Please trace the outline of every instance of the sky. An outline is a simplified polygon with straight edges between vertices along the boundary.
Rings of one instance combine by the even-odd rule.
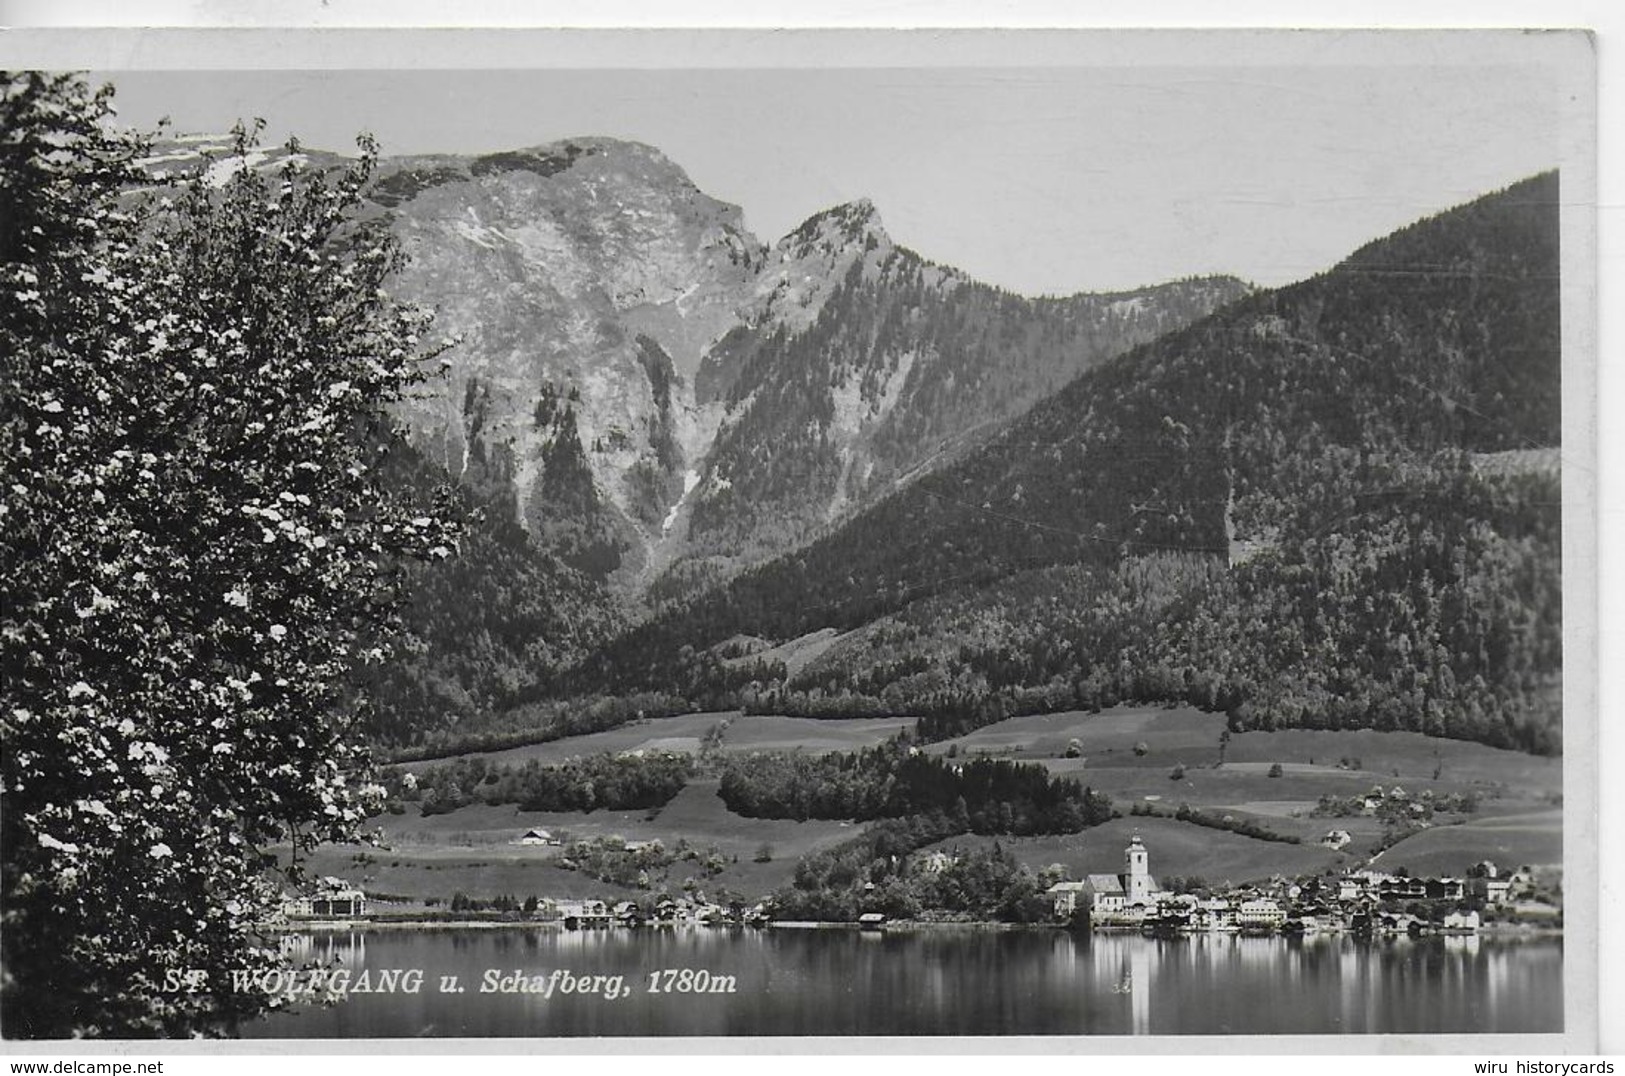
[[[1266,287],[1302,280],[1397,227],[1557,165],[1560,101],[1550,67],[1530,64],[1374,62],[1352,53],[1355,63],[1282,64],[1225,58],[1223,64],[1125,64],[912,66],[517,70],[97,71],[93,78],[114,82],[121,119],[142,128],[167,115],[178,132],[221,132],[239,118],[264,117],[273,141],[294,133],[308,146],[345,150],[361,130],[379,137],[383,153],[480,153],[590,135],[629,138],[659,147],[708,194],[743,207],[747,226],[769,243],[824,207],[870,197],[895,241],[988,282],[1030,295],[1119,290],[1194,275],[1230,273]]]

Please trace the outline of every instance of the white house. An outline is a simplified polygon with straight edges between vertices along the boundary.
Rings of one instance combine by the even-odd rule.
[[[1108,920],[1124,916],[1128,908],[1121,876],[1108,874],[1086,875],[1083,891],[1088,897],[1091,914],[1095,918]]]
[[[1478,911],[1456,912],[1447,913],[1443,920],[1442,926],[1446,932],[1459,933],[1477,933],[1480,923]]]
[[[1286,911],[1276,900],[1269,898],[1257,898],[1241,902],[1237,910],[1236,919],[1241,926],[1265,927],[1273,929],[1280,927],[1286,920]]]
[[[1053,899],[1054,913],[1058,918],[1068,918],[1074,914],[1080,900],[1088,901],[1087,883],[1075,881],[1064,881],[1053,884],[1045,893]]]
[[[1238,929],[1238,920],[1236,910],[1229,900],[1217,897],[1210,897],[1199,902],[1190,922],[1191,928],[1198,931],[1217,932],[1233,932]]]
[[[320,880],[313,892],[295,897],[284,903],[284,914],[291,918],[324,918],[344,919],[364,917],[367,911],[367,898],[363,891],[337,878],[328,877]]]

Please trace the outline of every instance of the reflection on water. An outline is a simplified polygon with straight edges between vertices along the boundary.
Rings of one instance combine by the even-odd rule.
[[[319,967],[360,967],[365,965],[367,933],[362,931],[335,932],[314,934],[286,934],[281,937],[279,949],[283,956],[295,966],[313,965]]]
[[[278,1014],[247,1029],[256,1037],[831,1035],[1530,1033],[1562,1031],[1561,941],[1454,938],[1357,940],[1346,936],[1256,938],[1222,934],[1153,940],[1130,934],[1071,935],[1056,931],[974,931],[729,930],[697,928],[647,931],[465,930],[290,935],[284,944],[300,963],[361,969],[423,969],[421,990],[351,996],[342,1003]],[[536,984],[550,977],[584,984],[580,990],[520,993],[482,992],[488,970]],[[650,976],[665,969],[703,971],[686,992],[650,992]],[[615,1001],[585,987],[594,976],[620,976],[631,989]]]

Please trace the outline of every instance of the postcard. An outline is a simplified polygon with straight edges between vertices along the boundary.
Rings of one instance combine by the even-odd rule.
[[[1583,31],[332,31],[125,31],[4,41],[3,310],[4,990],[7,1044],[224,1038],[223,1049],[660,1048],[776,1038],[1092,1051],[1594,1050],[1597,1039],[1595,41]]]

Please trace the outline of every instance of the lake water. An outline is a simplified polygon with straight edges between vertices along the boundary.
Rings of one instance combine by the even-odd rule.
[[[1043,930],[996,931],[944,929],[863,933],[851,929],[572,931],[545,929],[383,931],[290,936],[294,956],[358,974],[419,971],[417,992],[355,993],[329,1007],[303,1005],[245,1028],[250,1037],[330,1038],[572,1036],[1314,1034],[1557,1032],[1562,1031],[1562,939],[1439,938],[1358,940],[1341,935],[1299,939],[1208,936],[1162,940],[1130,935],[1079,935]],[[503,986],[531,985],[532,993],[500,992]]]

